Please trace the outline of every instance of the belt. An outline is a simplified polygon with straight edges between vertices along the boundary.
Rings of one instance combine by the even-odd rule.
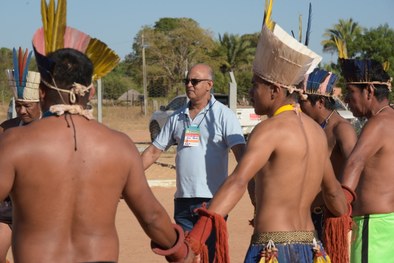
[[[275,243],[300,243],[313,244],[314,239],[318,240],[316,231],[282,231],[280,232],[271,232],[257,233],[253,234],[251,240],[251,244],[258,245],[263,245],[267,243],[271,240]]]

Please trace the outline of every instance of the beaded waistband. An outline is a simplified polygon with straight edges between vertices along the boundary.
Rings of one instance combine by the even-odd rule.
[[[316,232],[312,231],[284,231],[282,232],[273,232],[257,233],[253,234],[251,240],[251,244],[258,245],[263,245],[267,243],[271,240],[275,243],[300,243],[313,244],[314,239],[318,240]]]

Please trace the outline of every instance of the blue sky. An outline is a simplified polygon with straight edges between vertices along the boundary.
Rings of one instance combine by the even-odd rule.
[[[137,32],[145,25],[152,26],[159,19],[163,17],[188,17],[197,21],[202,28],[212,31],[215,38],[224,33],[242,34],[259,32],[261,28],[265,0],[200,0],[196,1],[180,0],[68,0],[67,19],[67,24],[103,41],[110,47],[115,50],[122,59],[127,54],[131,52],[132,43]],[[273,19],[288,32],[293,30],[298,34],[298,16],[303,14],[304,30],[306,25],[309,1],[311,2],[313,11],[311,40],[309,47],[323,56],[323,63],[327,63],[332,59],[337,60],[329,54],[323,54],[321,44],[324,31],[338,22],[340,18],[345,19],[352,18],[362,26],[368,28],[373,28],[386,23],[394,29],[394,0],[274,0]],[[40,0],[0,0],[0,46],[9,48],[21,46],[25,48],[31,48],[31,39],[36,29],[42,26],[40,10]]]

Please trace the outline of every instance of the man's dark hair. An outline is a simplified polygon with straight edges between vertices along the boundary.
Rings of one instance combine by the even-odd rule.
[[[326,109],[333,110],[335,109],[335,102],[333,98],[319,95],[317,94],[308,94],[308,95],[307,99],[310,101],[312,106],[316,105],[317,101],[322,100],[324,101],[324,106]]]
[[[67,48],[60,49],[48,54],[47,58],[53,62],[53,66],[50,73],[51,79],[46,79],[44,80],[60,89],[71,90],[74,83],[78,83],[87,87],[92,83],[93,65],[89,58],[84,54],[75,49]],[[66,93],[61,93],[59,97],[59,91],[54,90],[49,88],[44,85],[47,99],[48,99],[54,104],[65,104],[64,100],[70,96]],[[89,91],[82,97],[78,95],[76,97],[76,104],[84,105],[88,102],[89,96]],[[69,103],[68,98],[66,103]]]
[[[373,84],[374,90],[374,95],[379,102],[383,101],[385,99],[389,98],[390,91],[385,84]],[[367,88],[370,84],[353,84],[362,90]]]
[[[92,80],[93,68],[93,64],[86,55],[74,49],[68,48],[63,48],[65,49],[60,49],[48,54],[48,58],[55,62],[54,68],[51,73],[53,78],[55,81],[58,88],[65,89],[70,89],[73,83],[78,83],[87,86],[91,84]],[[53,80],[46,80],[51,82]]]

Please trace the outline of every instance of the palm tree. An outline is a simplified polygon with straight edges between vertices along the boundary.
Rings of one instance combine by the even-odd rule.
[[[219,35],[219,40],[221,53],[224,55],[225,59],[224,65],[222,67],[227,70],[231,70],[233,71],[239,69],[245,64],[249,65],[253,58],[255,50],[255,45],[252,45],[252,41],[248,35],[241,36],[232,34],[224,33],[224,36]]]
[[[361,35],[362,28],[358,24],[356,21],[355,23],[351,17],[349,20],[340,19],[338,24],[336,24],[331,28],[327,29],[323,35],[323,36],[327,38],[320,43],[323,45],[323,52],[327,52],[332,54],[336,52],[340,58],[341,57],[347,56],[351,58],[358,52],[357,47],[353,43],[357,37]]]

